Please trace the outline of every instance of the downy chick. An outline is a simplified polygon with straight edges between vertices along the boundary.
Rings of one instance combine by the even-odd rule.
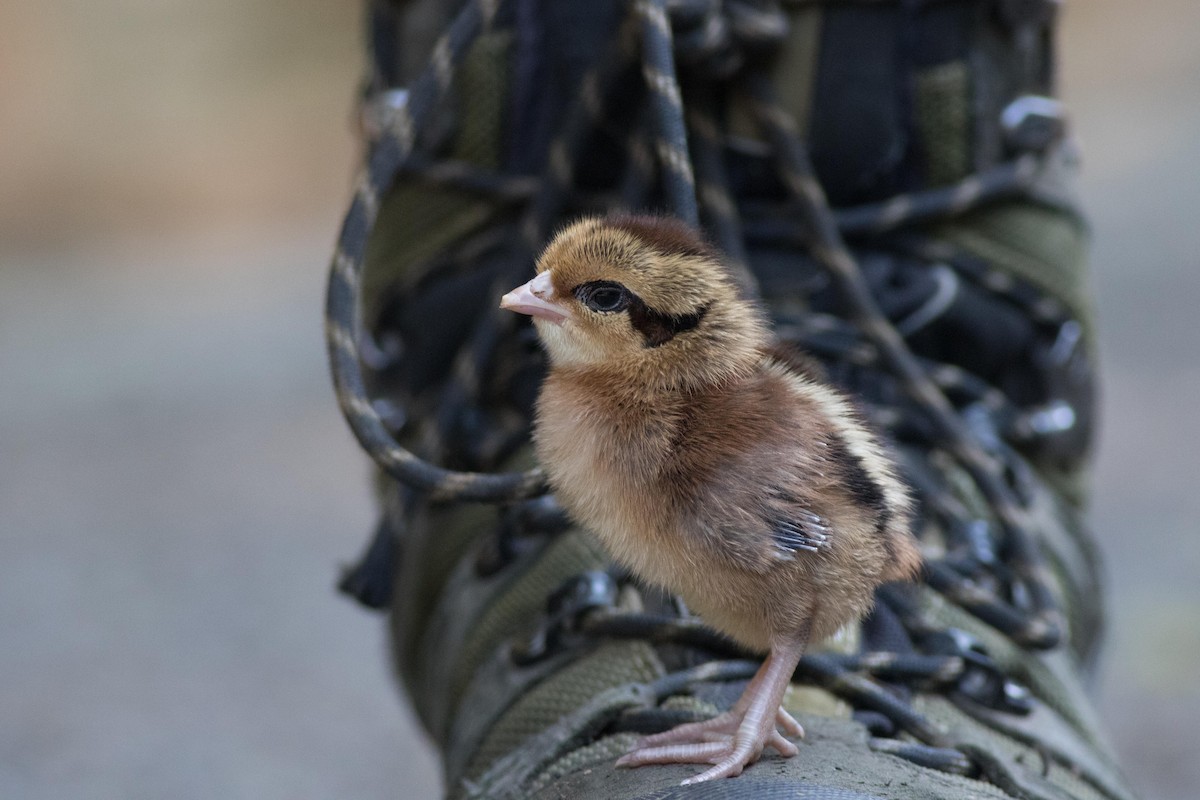
[[[868,612],[879,583],[913,577],[921,560],[909,528],[911,503],[888,454],[843,395],[806,374],[802,366],[775,347],[760,309],[741,299],[719,258],[690,227],[670,218],[622,216],[581,220],[555,236],[538,261],[536,278],[502,297],[501,307],[531,315],[551,363],[536,409],[535,448],[562,505],[575,520],[598,535],[615,559],[644,580],[680,595],[707,623],[747,648],[770,654],[733,709],[707,722],[688,724],[642,740],[619,764],[686,763],[716,765],[684,783],[737,775],[769,745],[787,757],[799,752],[778,730],[801,737],[804,730],[779,704],[807,642],[819,641]]]

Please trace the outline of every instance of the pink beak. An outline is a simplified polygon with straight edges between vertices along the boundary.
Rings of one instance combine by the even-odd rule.
[[[514,289],[503,296],[500,303],[501,308],[543,319],[556,324],[562,324],[568,317],[569,313],[567,309],[549,300],[555,294],[549,270],[539,274],[530,281]]]

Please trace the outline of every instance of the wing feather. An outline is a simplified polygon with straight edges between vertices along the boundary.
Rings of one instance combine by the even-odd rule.
[[[779,555],[794,557],[799,551],[816,552],[829,546],[831,527],[826,519],[817,514],[800,509],[792,509],[788,516],[779,516],[767,521],[773,543]]]

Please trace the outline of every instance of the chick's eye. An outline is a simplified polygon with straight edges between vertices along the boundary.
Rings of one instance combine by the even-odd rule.
[[[588,305],[600,311],[613,311],[619,306],[623,298],[623,294],[620,290],[612,288],[602,288],[593,292],[588,299]]]
[[[576,289],[576,295],[583,304],[594,311],[605,313],[624,311],[629,306],[629,298],[627,290],[621,285],[608,282],[594,282],[588,284],[584,284]]]

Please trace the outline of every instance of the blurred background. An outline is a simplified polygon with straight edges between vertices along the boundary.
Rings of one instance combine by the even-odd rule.
[[[382,623],[333,593],[338,564],[359,552],[372,522],[364,462],[336,410],[327,380],[321,331],[323,275],[358,157],[349,122],[360,62],[360,9],[346,0],[47,0],[0,4],[0,798],[372,798],[437,796],[436,764],[389,679]],[[1200,788],[1200,539],[1197,535],[1199,426],[1192,415],[1200,390],[1200,327],[1193,322],[1200,289],[1200,56],[1200,5],[1189,0],[1068,3],[1061,39],[1062,85],[1086,157],[1082,188],[1095,230],[1093,266],[1101,320],[1105,413],[1092,519],[1108,558],[1111,633],[1096,696],[1132,782],[1148,800],[1192,799]]]

